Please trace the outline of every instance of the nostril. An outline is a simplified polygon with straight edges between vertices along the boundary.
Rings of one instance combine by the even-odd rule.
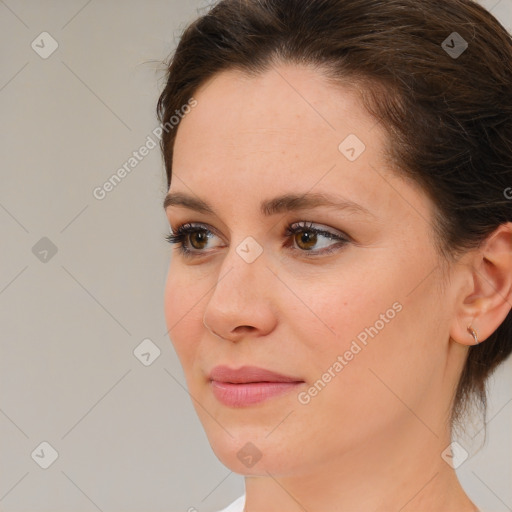
[[[245,325],[241,326],[239,326],[235,328],[233,332],[242,332],[253,331],[255,328],[256,327]]]

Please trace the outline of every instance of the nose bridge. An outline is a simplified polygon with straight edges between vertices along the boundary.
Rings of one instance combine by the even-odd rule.
[[[220,270],[218,279],[209,298],[205,308],[204,319],[208,326],[220,335],[228,336],[237,326],[252,326],[265,331],[272,323],[272,317],[271,302],[268,295],[271,290],[267,283],[269,278],[275,278],[268,268],[263,247],[249,236],[239,244],[231,246],[227,252]]]
[[[239,299],[241,302],[246,301],[250,298],[257,299],[259,291],[259,285],[262,285],[266,278],[265,274],[271,274],[268,268],[267,268],[262,246],[256,243],[254,239],[250,240],[245,239],[237,245],[230,247],[229,251],[226,255],[219,274],[219,278],[215,287],[210,302],[216,298],[223,299],[225,294],[228,300]]]

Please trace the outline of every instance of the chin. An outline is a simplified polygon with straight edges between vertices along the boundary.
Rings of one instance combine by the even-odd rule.
[[[228,429],[232,437],[222,429],[215,427],[215,434],[206,431],[212,449],[219,461],[232,471],[245,476],[267,476],[269,472],[274,476],[284,476],[288,474],[293,466],[293,460],[290,460],[290,454],[301,452],[288,445],[279,435],[267,437],[269,430],[265,428],[260,430],[248,426],[236,428],[232,426]]]

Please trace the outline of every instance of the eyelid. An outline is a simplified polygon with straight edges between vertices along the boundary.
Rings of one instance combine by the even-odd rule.
[[[301,228],[305,230],[309,229],[325,236],[331,236],[333,237],[347,239],[348,241],[352,241],[352,239],[346,232],[321,224],[310,221],[301,221],[290,224],[286,229],[297,229],[297,230]]]
[[[310,229],[321,234],[324,234],[341,237],[351,241],[353,240],[346,232],[321,224],[310,221],[302,220],[297,222],[289,223],[285,228],[285,230],[302,228],[305,229]],[[169,230],[170,234],[175,234],[180,228],[183,229],[190,227],[192,229],[196,229],[198,230],[203,229],[212,233],[222,239],[223,238],[217,229],[210,225],[198,222],[185,222],[187,223],[180,224],[176,230],[173,230],[172,226],[169,226]]]
[[[173,231],[172,227],[169,228],[171,234],[176,234],[180,229],[184,230],[188,228],[191,230],[202,230],[207,231],[212,233],[219,238],[223,239],[222,234],[221,236],[217,229],[210,225],[199,222],[185,222],[187,223],[180,224],[176,230],[177,231]]]
[[[299,254],[302,258],[319,259],[339,251],[347,245],[353,243],[353,239],[343,231],[309,221],[302,221],[290,224],[286,227],[285,234],[287,241],[287,248],[291,251]],[[311,231],[333,242],[326,247],[318,249],[309,250],[305,250],[295,247],[293,237],[301,231]]]
[[[164,238],[170,243],[177,246],[178,251],[185,257],[190,258],[203,256],[207,256],[211,251],[206,251],[188,248],[183,241],[183,239],[187,240],[188,236],[192,233],[200,231],[204,231],[208,232],[207,237],[208,241],[214,235],[222,240],[222,236],[219,235],[217,230],[211,226],[198,222],[188,222],[181,224],[174,230],[170,227],[170,234]]]

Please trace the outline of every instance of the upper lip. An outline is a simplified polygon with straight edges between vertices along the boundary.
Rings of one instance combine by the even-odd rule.
[[[211,381],[215,381],[231,383],[271,382],[304,382],[300,378],[283,375],[266,369],[253,366],[246,366],[236,369],[231,368],[227,366],[216,366],[211,370],[209,377]]]

